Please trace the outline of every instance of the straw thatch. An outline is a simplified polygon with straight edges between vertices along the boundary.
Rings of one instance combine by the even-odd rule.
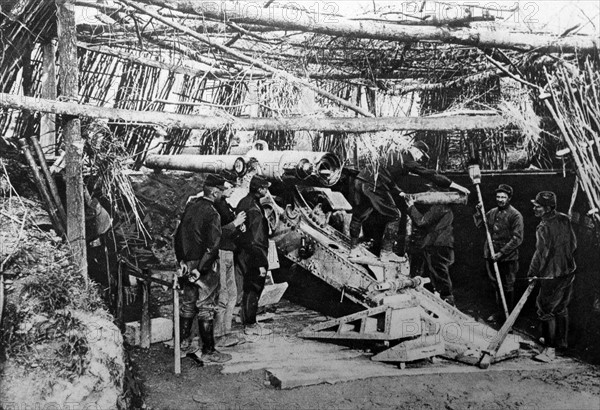
[[[489,16],[464,16],[446,22],[420,15],[402,16],[387,9],[347,18],[321,11],[299,10],[297,4],[276,3],[257,15],[240,12],[244,2],[224,2],[225,8],[203,9],[204,2],[185,0],[137,0],[101,1],[78,0],[77,32],[80,82],[78,103],[110,108],[219,117],[292,117],[299,115],[322,117],[396,117],[480,110],[499,112],[513,124],[497,130],[389,133],[389,137],[422,138],[433,148],[430,166],[443,170],[464,168],[470,157],[478,157],[485,169],[504,169],[517,166],[555,167],[558,130],[555,120],[538,96],[547,82],[543,69],[552,71],[557,61],[576,67],[588,56],[598,60],[597,39],[570,33],[563,36],[502,31]],[[0,11],[0,36],[3,46],[0,74],[1,92],[48,98],[46,68],[55,55],[47,45],[57,36],[54,1],[16,0],[2,3]],[[110,120],[104,123],[106,134],[117,143],[124,160],[118,163],[138,170],[150,149],[162,153],[180,153],[186,146],[195,145],[198,153],[225,153],[239,133],[228,126],[202,131]],[[40,134],[40,114],[0,108],[0,128],[2,146],[17,148],[19,137]],[[348,163],[356,163],[357,133],[315,131],[308,134],[313,148],[334,150]],[[253,132],[253,137],[267,140],[273,148],[288,149],[298,142],[300,133],[285,130]],[[61,118],[57,119],[56,144],[46,148],[48,154],[59,154],[61,146]],[[93,164],[87,170],[92,173],[100,169]],[[310,107],[304,102],[309,91]],[[294,14],[294,19],[280,17]]]

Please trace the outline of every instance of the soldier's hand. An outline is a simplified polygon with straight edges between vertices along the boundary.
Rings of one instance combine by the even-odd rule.
[[[186,263],[182,261],[180,261],[179,264],[179,268],[177,271],[177,276],[179,277],[183,277],[189,274],[189,269]]]
[[[243,212],[238,213],[235,218],[233,222],[236,227],[239,227],[244,224],[244,223],[246,219],[246,215],[245,211],[241,211]]]
[[[498,261],[501,258],[503,254],[500,252],[496,252],[492,257],[493,262],[494,261]]]
[[[462,194],[468,195],[470,194],[470,190],[462,186],[457,184],[455,188],[460,192],[464,193]]]
[[[197,282],[200,278],[200,273],[197,269],[193,269],[193,270],[189,272],[189,274],[188,278],[190,282]]]
[[[267,275],[267,271],[266,268],[262,267],[259,268],[260,274],[261,277],[265,277]]]
[[[404,198],[406,204],[409,208],[414,205],[415,202],[413,197],[409,195],[405,195]]]

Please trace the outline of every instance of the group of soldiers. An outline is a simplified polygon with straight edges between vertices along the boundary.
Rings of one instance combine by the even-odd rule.
[[[270,184],[263,176],[255,175],[250,182],[248,194],[240,200],[235,211],[227,201],[236,183],[235,177],[228,179],[221,175],[209,174],[205,181],[202,194],[188,202],[175,234],[174,245],[176,256],[179,264],[183,294],[180,312],[180,336],[182,353],[193,354],[198,350],[190,339],[194,318],[198,317],[198,329],[202,345],[200,358],[202,362],[222,363],[232,359],[230,355],[218,351],[216,347],[233,345],[243,342],[243,338],[232,332],[234,310],[241,292],[241,317],[245,335],[269,335],[271,330],[258,324],[256,319],[259,299],[267,277],[269,226],[260,200],[267,195]],[[243,280],[240,293],[236,279],[236,269]]]
[[[550,191],[541,191],[531,201],[535,216],[541,220],[536,229],[536,248],[528,269],[527,278],[531,281],[540,281],[540,286],[536,304],[538,318],[540,322],[545,349],[535,358],[546,363],[555,359],[555,349],[565,350],[568,346],[568,306],[572,297],[574,278],[576,267],[574,255],[577,245],[577,241],[569,217],[556,210],[557,202],[555,193]],[[523,241],[524,222],[522,214],[510,204],[513,194],[513,187],[501,183],[495,191],[497,206],[486,213],[485,217],[490,230],[492,245],[484,248],[487,272],[495,287],[497,304],[501,307],[500,287],[496,280],[493,264],[497,265],[508,311],[512,311],[515,304],[514,286],[519,266],[519,247]],[[476,225],[482,226],[482,217],[479,211],[475,216]],[[502,313],[497,313],[488,319],[497,320]],[[493,255],[490,248],[494,250]]]
[[[402,261],[400,257],[393,253],[393,245],[398,233],[400,214],[396,199],[403,198],[410,218],[416,232],[420,232],[417,255],[421,255],[423,259],[411,258],[411,267],[425,266],[434,291],[447,303],[454,305],[450,267],[454,262],[453,214],[450,206],[443,204],[432,205],[424,212],[419,211],[410,196],[405,196],[397,184],[405,175],[412,173],[429,181],[430,189],[445,190],[452,189],[468,195],[470,191],[432,170],[425,168],[423,161],[427,159],[428,146],[418,140],[406,153],[389,152],[377,175],[369,169],[362,170],[354,180],[351,192],[354,205],[350,233],[352,248],[350,257],[359,256],[358,245],[362,224],[374,210],[386,221],[381,244],[380,259],[387,262]],[[545,347],[536,359],[547,362],[555,358],[555,349],[566,349],[568,330],[568,306],[572,297],[574,277],[576,267],[574,256],[577,243],[569,217],[556,210],[556,195],[550,191],[541,191],[531,200],[535,216],[541,219],[536,231],[536,249],[529,266],[527,277],[540,283],[536,305]],[[496,206],[485,215],[492,243],[483,248],[487,272],[496,290],[497,304],[502,307],[501,288],[509,311],[513,310],[515,303],[514,285],[519,267],[519,247],[523,241],[524,224],[522,214],[510,204],[513,194],[513,187],[501,183],[496,190]],[[474,219],[478,227],[484,226],[479,203]],[[497,284],[494,264],[498,266],[502,287]],[[496,313],[487,319],[494,321],[500,320],[502,313]],[[411,274],[423,274],[424,270],[413,270]]]
[[[251,180],[248,195],[241,199],[234,211],[226,200],[231,194],[235,181],[216,174],[209,174],[205,182],[202,195],[188,203],[175,235],[175,251],[182,275],[183,299],[180,314],[182,349],[190,354],[190,336],[193,320],[197,315],[202,348],[201,360],[220,363],[230,360],[232,356],[217,351],[215,347],[232,345],[243,341],[231,331],[236,301],[241,304],[241,321],[246,335],[268,335],[271,330],[258,324],[256,318],[259,298],[264,287],[268,268],[269,226],[260,200],[267,195],[270,184],[263,176],[254,175]],[[405,152],[389,152],[377,174],[366,167],[352,179],[350,192],[353,208],[350,230],[351,247],[349,258],[360,256],[359,241],[362,225],[374,210],[385,222],[379,259],[388,263],[404,261],[393,251],[399,230],[401,214],[396,202],[400,197],[405,200],[408,215],[415,227],[424,233],[419,244],[433,289],[447,303],[454,305],[450,267],[454,261],[453,213],[449,205],[435,204],[422,213],[411,198],[404,195],[396,183],[410,173],[419,175],[439,190],[453,189],[468,195],[470,190],[423,166],[428,150],[424,143],[418,142]],[[555,348],[567,348],[568,312],[567,308],[572,295],[575,267],[574,255],[576,240],[568,215],[556,211],[556,194],[543,190],[532,201],[535,216],[541,219],[536,231],[536,249],[527,275],[530,280],[539,280],[540,288],[536,304],[546,348],[537,358],[543,361],[554,360]],[[519,247],[523,241],[523,216],[510,203],[513,196],[513,188],[502,183],[496,190],[496,207],[485,214],[493,247],[484,247],[487,271],[496,289],[498,305],[502,299],[500,293],[502,289],[509,311],[514,307],[514,285],[519,266]],[[479,205],[474,220],[481,227],[483,219]],[[494,265],[498,266],[502,287],[497,284]],[[498,320],[501,315],[495,314],[489,320]]]

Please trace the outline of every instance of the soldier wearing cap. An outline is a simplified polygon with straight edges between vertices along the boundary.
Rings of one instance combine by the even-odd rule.
[[[571,300],[576,266],[574,256],[577,243],[570,219],[567,215],[556,211],[556,195],[549,191],[543,191],[538,193],[532,203],[535,216],[542,219],[536,229],[536,249],[530,264],[527,276],[531,279],[540,278],[540,288],[536,302],[538,318],[541,324],[545,347],[541,354],[535,356],[537,360],[547,362],[555,359],[555,348],[563,349],[567,348],[568,324],[568,306]]]
[[[419,162],[427,158],[428,147],[423,141],[417,141],[407,151],[402,153],[391,151],[383,158],[381,165],[376,175],[370,167],[365,167],[356,177],[351,188],[351,194],[354,204],[350,228],[351,248],[350,257],[361,256],[358,246],[359,238],[362,226],[373,210],[383,216],[386,221],[382,239],[380,257],[382,261],[396,261],[400,263],[401,259],[393,253],[393,246],[398,233],[400,222],[400,213],[393,198],[392,193],[402,193],[396,182],[411,173],[416,174],[442,188],[451,188],[469,195],[469,190],[455,183],[433,170],[426,168]]]
[[[243,276],[243,291],[241,307],[242,319],[245,334],[263,336],[271,333],[270,329],[260,326],[256,320],[259,299],[265,285],[268,265],[269,227],[265,212],[261,204],[261,198],[267,196],[270,183],[266,178],[260,175],[254,175],[250,181],[249,192],[245,197],[240,200],[236,209],[236,213],[246,212],[246,229],[240,236],[238,243],[240,248],[237,257],[239,268]]]
[[[220,216],[214,206],[214,202],[219,199],[226,187],[224,178],[214,174],[209,174],[205,181],[203,189],[203,196],[187,204],[180,223],[175,233],[174,244],[175,253],[183,274],[182,281],[183,294],[180,312],[180,326],[181,346],[185,353],[194,353],[189,340],[194,317],[197,315],[202,348],[201,361],[221,363],[231,359],[230,355],[219,352],[215,349],[214,328],[214,315],[219,287],[219,275],[216,269],[216,264],[219,254],[219,245],[222,234]]]
[[[498,307],[498,311],[487,319],[497,321],[502,315],[502,304],[493,264],[497,263],[509,312],[514,308],[514,284],[519,267],[519,254],[518,247],[522,244],[523,238],[524,224],[522,214],[510,204],[513,194],[512,186],[501,183],[495,191],[497,206],[486,213],[486,217],[495,253],[492,256],[487,241],[484,247],[484,257],[486,261],[486,269],[489,277],[496,291],[496,300]],[[475,214],[475,222],[478,227],[483,226],[480,212]]]

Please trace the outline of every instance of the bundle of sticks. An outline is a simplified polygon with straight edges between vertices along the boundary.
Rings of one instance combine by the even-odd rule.
[[[585,193],[590,207],[588,215],[593,219],[597,234],[600,228],[600,111],[600,73],[588,59],[580,69],[560,67],[552,74],[546,73],[550,92],[553,98],[553,104],[546,98],[545,103],[561,131],[564,140],[576,165],[576,170],[579,185]]]

